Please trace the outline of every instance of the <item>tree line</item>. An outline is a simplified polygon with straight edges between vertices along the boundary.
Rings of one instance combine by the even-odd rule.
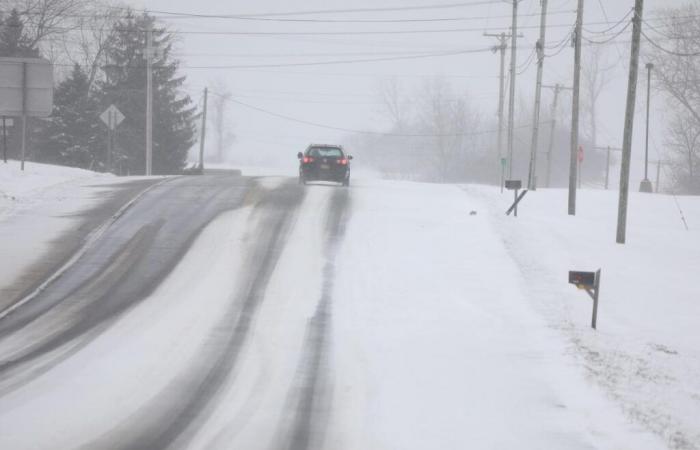
[[[159,49],[153,60],[153,174],[181,173],[186,164],[187,153],[196,141],[196,121],[198,114],[192,99],[181,90],[186,77],[180,73],[180,61],[173,55],[174,35],[148,13],[136,13],[129,9],[80,0],[49,0],[41,2],[18,0],[11,3],[13,8],[0,14],[0,57],[45,57],[54,63],[57,82],[54,89],[54,107],[51,116],[45,119],[33,118],[28,119],[29,137],[28,158],[35,161],[124,174],[143,174],[145,170],[146,114],[146,62],[144,53],[147,43],[147,30],[152,30],[153,46]],[[126,117],[116,130],[111,154],[107,154],[107,129],[98,116],[110,105],[115,105]],[[17,157],[20,146],[20,126],[9,129],[8,148],[10,157]]]

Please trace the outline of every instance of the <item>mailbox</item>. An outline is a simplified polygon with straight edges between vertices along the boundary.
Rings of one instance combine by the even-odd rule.
[[[580,288],[594,288],[595,286],[596,272],[569,271],[569,283],[575,285]]]
[[[522,188],[522,181],[520,180],[507,180],[506,179],[505,184],[506,189],[511,190],[518,190]]]

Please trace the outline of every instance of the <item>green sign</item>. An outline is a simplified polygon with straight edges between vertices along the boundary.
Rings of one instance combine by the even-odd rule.
[[[505,158],[501,158],[500,161],[502,167],[506,167],[507,163],[507,159]]]

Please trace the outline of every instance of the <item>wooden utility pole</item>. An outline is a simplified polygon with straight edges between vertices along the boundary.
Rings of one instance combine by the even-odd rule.
[[[483,33],[484,36],[497,38],[499,42],[499,45],[492,47],[493,53],[500,52],[499,92],[498,111],[498,134],[497,138],[498,158],[499,167],[501,174],[499,177],[499,183],[501,187],[501,193],[503,190],[503,167],[501,163],[503,156],[503,135],[504,129],[503,122],[504,116],[505,82],[505,56],[508,45],[508,39],[512,37],[510,33],[501,32],[496,34],[490,33]],[[522,35],[517,36],[522,38]]]
[[[203,174],[204,166],[204,152],[206,133],[206,126],[207,106],[208,90],[206,87],[204,90],[203,108],[201,128],[200,148],[199,161],[199,169]]]
[[[153,108],[152,77],[153,47],[152,36],[153,33],[150,27],[147,31],[147,35],[146,58],[147,66],[146,70],[147,78],[146,119],[146,163],[145,176],[152,176],[152,158],[153,160],[152,146],[153,120],[152,122]]]
[[[533,118],[533,127],[528,178],[528,187],[531,191],[536,189],[537,167],[537,153],[540,115],[543,68],[546,30],[546,24],[547,6],[548,0],[541,0],[541,8],[540,37],[536,44],[536,49],[538,61],[537,72],[535,98],[535,104]]]
[[[23,172],[25,167],[26,151],[27,129],[27,86],[28,82],[27,77],[27,63],[22,61],[22,125],[21,148],[21,169]]]
[[[546,179],[545,183],[546,187],[550,187],[551,183],[551,179],[552,157],[554,138],[556,127],[556,114],[558,103],[559,95],[562,90],[572,90],[572,88],[563,86],[557,83],[554,86],[550,85],[542,85],[543,88],[554,89],[554,95],[551,112],[551,123],[550,136],[547,157],[547,166]]]
[[[517,46],[517,29],[518,7],[519,0],[511,0],[513,5],[512,19],[511,40],[510,80],[509,93],[508,130],[508,171],[509,179],[513,179],[513,157],[514,135],[514,114],[515,104],[516,68]]]
[[[578,140],[579,136],[579,107],[580,85],[581,57],[582,27],[584,0],[578,0],[577,16],[574,40],[575,51],[572,114],[572,120],[570,150],[569,184],[568,201],[568,215],[576,215],[576,194],[577,184],[578,148],[579,144]]]
[[[628,86],[626,112],[624,126],[623,144],[620,183],[617,230],[616,237],[616,242],[623,245],[626,241],[626,229],[629,189],[629,184],[632,140],[633,136],[634,117],[636,102],[636,94],[638,75],[640,44],[643,9],[643,0],[635,0],[631,53]]]

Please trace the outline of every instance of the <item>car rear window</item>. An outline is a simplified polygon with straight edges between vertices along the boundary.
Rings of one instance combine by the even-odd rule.
[[[343,158],[343,153],[339,148],[329,147],[315,147],[308,150],[308,155],[313,157],[317,157],[324,158],[322,157],[339,158]]]

